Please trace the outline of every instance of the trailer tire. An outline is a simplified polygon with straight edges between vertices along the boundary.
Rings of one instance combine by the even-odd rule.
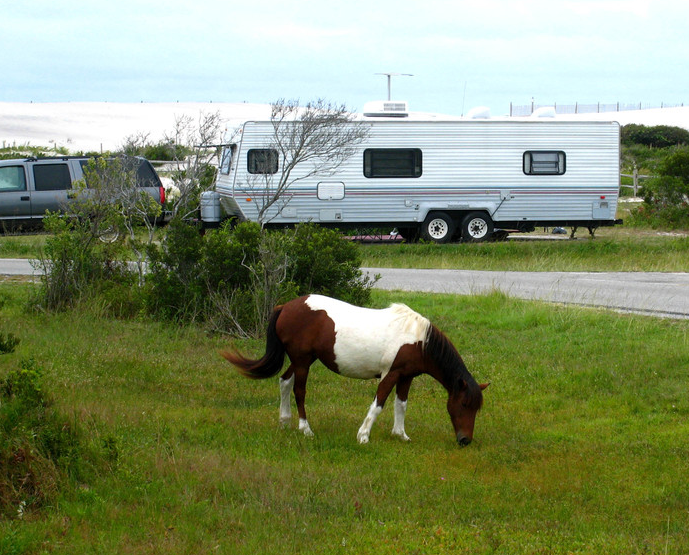
[[[437,243],[445,243],[450,241],[454,237],[456,225],[451,216],[443,212],[435,212],[428,215],[422,226],[421,235],[423,239]]]
[[[480,242],[489,240],[493,234],[494,226],[492,219],[485,212],[471,212],[463,219],[461,227],[461,234],[463,242]]]

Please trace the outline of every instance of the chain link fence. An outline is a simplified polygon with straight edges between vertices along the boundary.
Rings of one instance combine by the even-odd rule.
[[[599,103],[592,104],[577,103],[561,105],[556,103],[552,104],[544,105],[532,103],[527,105],[515,105],[510,102],[510,116],[515,117],[521,117],[530,116],[536,109],[547,107],[554,108],[557,114],[582,114],[625,111],[661,108],[668,108],[683,107],[685,104],[674,104],[662,103],[659,105],[646,104],[640,103],[636,104],[624,103]]]

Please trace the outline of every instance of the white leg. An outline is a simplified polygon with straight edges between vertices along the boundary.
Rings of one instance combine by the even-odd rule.
[[[315,435],[314,434],[309,425],[307,420],[305,419],[300,418],[299,421],[299,430],[303,432],[306,437],[312,437]]]
[[[290,423],[291,417],[291,406],[290,402],[291,398],[291,393],[293,389],[294,379],[295,379],[294,374],[287,380],[280,378],[279,382],[280,388],[280,406],[279,421],[282,426],[286,426]]]
[[[407,403],[406,401],[401,401],[398,396],[395,398],[394,417],[394,423],[392,431],[392,435],[398,436],[405,441],[410,441],[410,439],[405,432],[405,418]]]
[[[382,407],[377,405],[377,399],[374,400],[368,411],[367,415],[358,432],[357,437],[360,444],[364,444],[368,443],[371,429],[377,417],[382,411]]]

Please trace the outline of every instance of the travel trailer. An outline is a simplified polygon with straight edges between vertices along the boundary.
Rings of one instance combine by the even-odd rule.
[[[591,231],[600,226],[611,226],[621,222],[615,219],[619,193],[620,130],[617,122],[561,121],[551,118],[491,118],[479,111],[475,118],[449,120],[408,118],[403,104],[401,109],[364,114],[357,123],[368,126],[368,136],[342,165],[326,175],[308,175],[309,167],[295,167],[291,177],[298,178],[262,216],[259,212],[267,191],[261,191],[261,183],[269,184],[272,175],[278,174],[281,158],[273,140],[274,128],[270,122],[246,121],[236,142],[225,146],[215,188],[202,196],[202,221],[213,225],[229,217],[262,222],[267,226],[286,226],[308,221],[342,229],[395,228],[408,240],[419,236],[438,243],[459,239],[466,241],[485,241],[496,233],[533,231],[537,227],[586,227]]]

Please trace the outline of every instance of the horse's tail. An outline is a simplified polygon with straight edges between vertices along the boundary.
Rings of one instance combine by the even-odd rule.
[[[272,313],[267,329],[266,346],[266,351],[263,357],[257,360],[248,359],[236,351],[224,351],[219,353],[231,363],[236,366],[241,374],[251,379],[263,379],[271,377],[277,374],[282,369],[285,355],[285,348],[277,333],[276,324],[282,310],[282,306],[277,306]]]

